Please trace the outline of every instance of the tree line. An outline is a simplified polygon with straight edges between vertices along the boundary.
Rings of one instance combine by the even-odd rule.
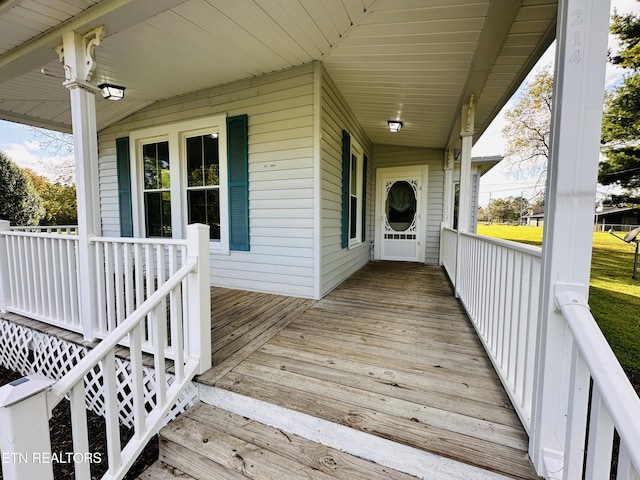
[[[0,219],[9,220],[12,225],[77,225],[76,187],[71,184],[65,184],[60,181],[51,182],[44,177],[28,169],[23,169],[18,166],[4,153],[0,151]]]

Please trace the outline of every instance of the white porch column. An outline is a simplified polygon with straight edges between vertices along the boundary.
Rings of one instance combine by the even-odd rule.
[[[564,468],[563,453],[565,438],[571,435],[566,420],[571,351],[567,348],[569,333],[561,316],[556,310],[554,303],[555,294],[563,290],[577,291],[587,297],[590,273],[592,236],[606,61],[609,9],[609,0],[562,0],[559,9],[550,146],[546,201],[546,212],[543,247],[539,317],[539,337],[529,453],[539,474],[549,478],[559,478],[557,471]]]
[[[458,234],[456,256],[456,283],[455,288],[456,296],[458,296],[458,286],[460,281],[462,266],[460,261],[462,245],[460,233],[464,232],[466,233],[470,232],[471,222],[471,205],[472,199],[471,176],[471,160],[472,144],[474,132],[474,119],[475,111],[474,98],[472,95],[468,105],[462,106],[461,125],[461,133],[462,143],[460,159],[460,172],[459,195],[457,230]]]
[[[450,228],[452,228],[453,224],[454,198],[454,168],[455,152],[453,148],[446,149],[444,163],[444,189],[443,212],[443,226]]]
[[[86,340],[94,340],[94,327],[97,317],[95,263],[95,256],[89,241],[92,236],[99,236],[101,231],[99,213],[98,180],[97,164],[98,160],[97,134],[95,104],[95,95],[99,91],[92,82],[95,69],[94,49],[101,43],[104,34],[104,27],[99,27],[83,36],[75,32],[69,32],[63,35],[63,45],[57,49],[61,59],[64,63],[66,79],[63,85],[70,91],[74,145],[78,214],[78,262],[80,291],[78,292],[83,333]]]

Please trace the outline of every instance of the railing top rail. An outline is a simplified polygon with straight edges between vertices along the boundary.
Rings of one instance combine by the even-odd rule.
[[[58,402],[106,355],[117,346],[120,341],[143,320],[148,313],[165,298],[175,288],[181,283],[186,276],[196,268],[197,260],[192,258],[172,276],[146,300],[124,321],[94,348],[87,353],[70,372],[55,383],[51,388],[51,394]]]
[[[166,245],[186,246],[186,239],[153,238],[120,237],[91,237],[89,241],[92,243],[111,243],[134,244],[151,244],[155,245],[159,244]]]
[[[522,243],[485,236],[472,233],[460,232],[460,235],[480,240],[489,243],[507,248],[539,258],[542,256],[542,249],[537,246],[524,244]]]
[[[53,229],[77,229],[79,225],[42,225],[30,226],[18,225],[16,226],[9,226],[10,230],[29,230],[38,229],[42,230]]]
[[[640,408],[640,399],[633,388],[590,311],[586,299],[580,294],[565,291],[556,294],[555,301],[572,333],[574,339],[590,372],[594,384],[598,389],[623,443],[628,447],[627,451],[636,469],[640,471],[640,451],[637,447],[640,443]]]
[[[18,230],[14,230],[4,231],[0,230],[0,235],[20,237],[38,238],[55,239],[62,239],[67,240],[78,241],[79,240],[77,235],[69,234],[71,235],[65,235],[58,233],[52,233],[30,232]]]

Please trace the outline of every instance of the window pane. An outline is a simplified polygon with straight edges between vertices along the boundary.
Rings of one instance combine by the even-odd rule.
[[[146,232],[148,237],[171,237],[171,201],[170,192],[145,192],[144,196],[145,202],[145,212]]]
[[[202,167],[203,161],[202,157],[203,153],[202,139],[201,135],[196,137],[190,137],[186,139],[187,171],[187,184],[189,187],[196,186],[203,186],[203,169]]]
[[[144,189],[148,190],[151,189],[170,188],[170,182],[169,155],[168,141],[148,144],[142,146],[143,154],[144,182]]]
[[[164,142],[160,142],[157,144],[158,158],[158,163],[160,182],[159,188],[166,189],[170,188],[170,176],[169,153],[169,147],[168,140]]]
[[[357,159],[356,155],[352,155],[351,159],[350,180],[351,188],[350,186],[350,191],[352,195],[357,195]]]
[[[358,204],[357,197],[352,195],[350,198],[350,239],[353,239],[357,237],[357,218],[358,212],[357,206]]]
[[[218,138],[217,134],[208,134],[202,136],[190,137],[186,139],[187,161],[187,187],[193,187],[219,185],[219,166],[218,143]]]
[[[210,239],[215,240],[220,240],[220,220],[219,197],[219,193],[218,189],[209,189],[207,190],[190,190],[187,192],[188,210],[189,215],[188,224],[201,223],[210,226]]]
[[[204,135],[204,163],[205,181],[204,185],[208,186],[219,185],[219,159],[218,134]]]

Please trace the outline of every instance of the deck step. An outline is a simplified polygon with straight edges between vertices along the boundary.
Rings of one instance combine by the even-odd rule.
[[[170,466],[159,460],[158,460],[137,477],[135,480],[195,480],[193,477],[175,468]]]
[[[259,480],[297,480],[302,478],[317,479],[341,478],[346,479],[389,479],[408,480],[416,477],[390,469],[269,426],[206,404],[200,403],[166,426],[160,433],[160,461],[198,479],[213,479],[228,480],[249,478]]]

